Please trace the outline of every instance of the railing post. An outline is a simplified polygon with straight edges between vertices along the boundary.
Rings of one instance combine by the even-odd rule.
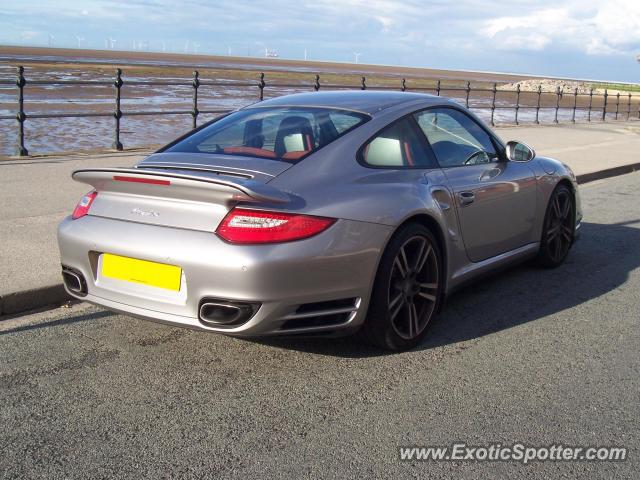
[[[588,122],[591,122],[592,103],[593,97],[593,87],[590,88],[589,98],[588,117]]]
[[[436,92],[437,96],[440,96],[441,86],[441,80],[438,80],[437,83]]]
[[[556,94],[557,98],[555,112],[554,123],[558,124],[558,113],[560,106],[560,102],[562,95],[560,87],[556,87]]]
[[[542,87],[543,86],[539,85],[537,91],[537,99],[536,110],[535,123],[539,125],[539,114],[541,102]]]
[[[467,81],[466,84],[466,97],[465,104],[466,108],[469,108],[469,100],[471,88],[470,83],[470,81]]]
[[[320,78],[319,74],[316,74],[315,76],[314,91],[316,91],[316,92],[320,90]]]
[[[197,70],[193,72],[193,79],[192,83],[193,89],[193,107],[191,115],[192,115],[192,127],[194,130],[197,126],[197,118],[199,114],[198,105],[198,89],[200,85],[199,73]]]
[[[259,101],[263,101],[264,97],[264,89],[266,85],[265,81],[264,80],[265,75],[262,71],[262,73],[260,73],[258,86],[259,90]]]
[[[616,96],[617,98],[616,103],[615,120],[619,119],[618,118],[619,110],[620,97],[620,93],[618,92]]]
[[[114,141],[112,146],[115,150],[122,151],[123,149],[123,145],[120,140],[120,121],[122,117],[121,104],[121,89],[123,84],[122,75],[122,71],[119,67],[116,70],[116,77],[114,83],[116,89],[115,106],[114,114],[115,124]]]
[[[628,93],[628,103],[627,116],[627,120],[631,119],[630,118],[631,108],[631,100],[632,96],[631,93]]]
[[[27,82],[24,76],[24,67],[20,65],[17,69],[18,76],[17,74],[16,84],[18,88],[18,111],[16,117],[18,124],[18,145],[16,153],[19,156],[28,156],[28,151],[25,146],[24,123],[27,117],[24,111],[24,88]]]
[[[361,79],[361,90],[366,90],[366,80],[365,76],[362,76]]]
[[[518,82],[516,89],[517,96],[516,100],[515,113],[515,124],[517,125],[519,124],[518,119],[519,108],[520,108],[519,104],[521,89],[520,85]]]
[[[402,78],[401,85],[401,91],[404,92],[406,91],[406,79],[404,78]]]
[[[608,91],[609,90],[605,89],[604,96],[604,102],[602,116],[602,121],[605,121],[606,119],[607,100],[608,98]]]
[[[576,121],[576,113],[577,105],[578,91],[578,87],[576,87],[574,91],[574,101],[572,115],[572,123],[575,123]]]
[[[491,116],[491,126],[495,126],[494,120],[494,116],[496,107],[496,105],[497,83],[494,83],[492,89],[492,95]]]

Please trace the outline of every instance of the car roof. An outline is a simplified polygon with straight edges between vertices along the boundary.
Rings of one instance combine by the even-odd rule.
[[[336,91],[314,92],[287,95],[263,101],[246,108],[274,106],[285,106],[300,107],[305,106],[326,107],[360,111],[371,115],[390,107],[410,102],[423,101],[427,105],[443,105],[449,103],[448,99],[432,95],[410,92],[392,91],[358,90]]]

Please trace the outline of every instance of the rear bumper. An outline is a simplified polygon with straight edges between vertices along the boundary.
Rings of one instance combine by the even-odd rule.
[[[87,293],[83,297],[67,289],[70,295],[115,311],[154,321],[234,335],[249,336],[343,330],[347,332],[358,327],[364,319],[371,289],[381,251],[391,233],[391,227],[375,224],[341,220],[319,235],[301,241],[274,245],[242,246],[227,244],[213,233],[135,223],[92,216],[87,216],[77,220],[66,219],[59,225],[58,238],[62,264],[80,272],[86,280]],[[175,292],[101,277],[99,270],[100,255],[104,252],[178,266],[184,271],[181,291]],[[203,298],[210,298],[259,303],[260,307],[252,318],[240,325],[231,327],[214,327],[201,323],[198,317],[199,305]],[[334,323],[290,322],[298,317],[311,318],[309,304],[353,298],[353,308],[342,317],[333,316]],[[320,312],[327,312],[331,307],[318,306]]]

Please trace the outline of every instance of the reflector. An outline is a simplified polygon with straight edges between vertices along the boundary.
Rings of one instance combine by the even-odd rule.
[[[92,191],[83,196],[76,206],[72,214],[72,217],[74,220],[82,217],[88,214],[90,207],[97,195],[97,191]]]

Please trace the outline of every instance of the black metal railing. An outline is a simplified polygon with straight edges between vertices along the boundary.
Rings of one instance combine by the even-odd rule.
[[[199,116],[206,114],[213,115],[227,113],[233,109],[200,108],[199,93],[203,88],[242,88],[255,91],[255,100],[264,101],[266,90],[288,88],[316,91],[330,89],[365,89],[429,92],[439,96],[444,94],[453,97],[468,108],[484,111],[490,124],[496,126],[496,112],[500,110],[513,110],[515,126],[522,123],[522,110],[531,110],[531,123],[541,124],[540,111],[551,111],[553,119],[551,123],[559,123],[560,110],[570,113],[570,122],[576,123],[576,112],[585,112],[587,122],[591,122],[595,114],[602,122],[612,117],[616,120],[622,119],[640,119],[640,95],[626,94],[595,93],[593,87],[586,94],[577,88],[567,92],[558,86],[554,91],[545,91],[540,84],[535,91],[524,91],[518,83],[515,89],[507,89],[485,82],[479,87],[473,87],[470,81],[445,85],[440,79],[428,84],[410,85],[406,78],[400,78],[397,85],[368,84],[365,76],[360,77],[360,83],[321,83],[321,75],[315,74],[311,83],[283,83],[276,81],[267,83],[265,72],[259,73],[257,81],[224,81],[202,78],[198,70],[194,71],[192,79],[176,80],[154,80],[124,79],[122,69],[117,68],[113,80],[42,80],[26,78],[23,66],[18,66],[15,81],[0,80],[0,85],[13,85],[17,90],[16,113],[12,115],[0,115],[0,120],[15,120],[17,129],[17,143],[15,151],[18,156],[25,156],[29,154],[25,141],[25,134],[29,119],[110,117],[114,119],[113,140],[112,147],[116,150],[123,150],[124,146],[121,137],[121,125],[123,118],[142,116],[167,115],[182,115],[191,116],[191,128],[197,128]],[[31,113],[25,110],[25,89],[30,86],[114,86],[114,109],[110,112],[83,112],[79,111],[46,113],[41,112]],[[142,87],[170,86],[191,88],[191,108],[180,109],[138,110],[122,108],[123,90],[131,86]],[[473,95],[480,96],[481,103],[473,102]],[[573,100],[564,107],[563,102],[568,97]],[[615,104],[610,103],[612,95],[615,99]],[[523,101],[523,96],[527,96],[529,100]],[[303,75],[296,71],[297,76]]]

